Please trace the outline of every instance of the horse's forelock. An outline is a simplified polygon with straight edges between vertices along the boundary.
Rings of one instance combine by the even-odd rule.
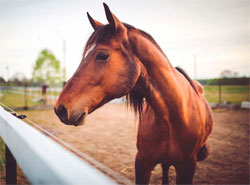
[[[104,25],[97,28],[99,29],[97,29],[92,33],[87,42],[85,47],[85,51],[87,49],[93,45],[93,43],[100,44],[98,43],[102,43],[110,39],[113,34],[113,31],[110,25],[106,24],[108,25]]]

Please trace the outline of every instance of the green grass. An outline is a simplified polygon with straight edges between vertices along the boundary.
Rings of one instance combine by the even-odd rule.
[[[4,175],[3,177],[4,174],[5,168],[5,145],[1,137],[0,138],[0,178],[4,179]]]
[[[48,95],[59,96],[60,94],[60,92],[48,91],[45,93]],[[42,94],[41,91],[28,91],[26,92],[31,93],[35,95],[41,95]],[[15,91],[23,92],[24,94],[24,90],[17,90]]]
[[[224,101],[236,104],[240,104],[243,101],[250,101],[250,94],[249,86],[231,85],[224,85],[226,86],[221,86],[221,101]],[[219,101],[219,87],[215,85],[210,85],[212,86],[204,86],[205,95],[206,99],[210,102],[218,103]]]
[[[26,106],[25,105],[25,97],[24,95],[16,94],[8,92],[0,92],[3,96],[1,97],[0,102],[1,102],[7,106],[13,108],[17,108]],[[36,99],[36,98],[29,96],[27,96],[27,106],[33,106],[39,104],[40,104],[40,102],[36,102],[32,101],[32,99]]]

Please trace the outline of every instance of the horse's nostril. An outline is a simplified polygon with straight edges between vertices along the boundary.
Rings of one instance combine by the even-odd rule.
[[[62,105],[60,105],[57,109],[56,111],[55,109],[55,111],[57,115],[61,120],[62,121],[66,121],[67,119],[67,109]]]

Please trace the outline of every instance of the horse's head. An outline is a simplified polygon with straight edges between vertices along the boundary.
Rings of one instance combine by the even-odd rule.
[[[88,13],[89,20],[95,31],[93,33],[90,37],[87,43],[84,51],[82,60],[78,68],[74,74],[64,87],[58,99],[55,107],[55,111],[60,120],[66,124],[77,126],[83,124],[85,119],[86,115],[92,112],[99,107],[111,100],[128,94],[135,85],[140,75],[141,70],[139,62],[135,62],[136,58],[133,54],[128,38],[128,31],[127,26],[118,20],[111,12],[106,4],[104,5],[106,16],[109,23],[110,24],[104,25],[92,19]]]

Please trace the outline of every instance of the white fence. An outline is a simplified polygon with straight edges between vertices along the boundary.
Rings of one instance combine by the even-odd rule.
[[[24,173],[32,184],[99,184],[108,184],[106,185],[116,184],[115,182],[93,167],[72,153],[53,141],[49,138],[40,132],[4,110],[1,106],[0,109],[0,135],[9,149]]]

